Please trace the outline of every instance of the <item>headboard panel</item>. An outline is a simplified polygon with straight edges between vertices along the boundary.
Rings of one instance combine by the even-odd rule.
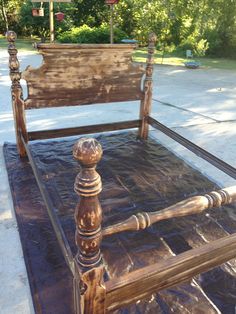
[[[121,101],[138,100],[143,99],[143,93],[141,89],[141,80],[144,70],[142,66],[132,63],[132,55],[135,45],[119,44],[112,45],[108,44],[96,45],[53,44],[39,44],[37,47],[43,58],[43,62],[42,66],[36,69],[29,67],[22,73],[22,78],[26,80],[28,88],[28,97],[25,101],[25,109],[67,106],[81,105]]]

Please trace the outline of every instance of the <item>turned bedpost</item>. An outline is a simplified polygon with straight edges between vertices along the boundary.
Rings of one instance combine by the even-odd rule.
[[[140,106],[140,116],[141,124],[139,130],[139,137],[143,139],[147,139],[149,130],[148,117],[150,113],[151,109],[152,101],[153,81],[152,76],[153,72],[154,54],[155,50],[155,46],[157,39],[156,35],[154,33],[150,33],[152,34],[149,34],[148,55],[146,63],[146,69],[145,78],[143,86],[144,95]]]
[[[75,268],[74,291],[76,313],[95,314],[105,313],[105,289],[103,283],[104,268],[102,262],[100,250],[100,245],[102,238],[101,226],[102,218],[102,211],[98,196],[102,189],[102,185],[100,176],[96,170],[96,166],[102,156],[102,146],[94,139],[81,138],[74,146],[73,153],[74,158],[79,161],[81,168],[81,172],[77,175],[74,186],[75,192],[81,197],[76,209],[75,215],[76,229],[75,241],[78,248],[78,252],[75,258]]]
[[[12,82],[11,89],[12,99],[12,103],[14,118],[16,137],[17,145],[19,153],[21,157],[26,156],[26,151],[21,137],[21,135],[26,143],[28,139],[26,128],[24,108],[24,104],[22,88],[20,83],[21,75],[19,68],[19,62],[17,56],[17,50],[15,46],[15,41],[17,37],[15,32],[11,31],[6,32],[6,37],[8,41],[9,65],[10,73],[10,77]]]

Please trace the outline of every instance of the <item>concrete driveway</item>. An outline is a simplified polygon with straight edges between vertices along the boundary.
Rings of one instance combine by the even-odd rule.
[[[191,70],[183,67],[155,66],[154,77],[153,110],[153,116],[158,120],[232,165],[236,168],[236,72],[228,70],[204,69]],[[2,151],[4,141],[15,141],[11,106],[10,83],[8,72],[8,54],[0,49],[0,179],[1,183],[0,188],[0,276],[1,280],[0,293],[1,314],[24,314],[33,313],[33,310],[22,252],[12,203]],[[60,109],[60,116],[57,109],[39,110],[30,111],[27,117],[29,129],[51,128],[83,125],[90,119],[90,124],[115,121],[120,119],[124,120],[138,118],[138,103],[132,104],[128,103],[123,105],[111,104],[109,112],[104,110],[106,105]],[[166,146],[220,185],[224,186],[236,184],[235,180],[224,174],[182,147],[159,132],[152,130],[150,135],[156,138]],[[20,53],[19,57],[23,70],[28,63],[37,67],[41,62],[41,57],[36,54]]]

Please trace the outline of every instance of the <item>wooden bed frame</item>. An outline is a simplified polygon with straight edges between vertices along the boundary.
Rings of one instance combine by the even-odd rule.
[[[236,233],[147,267],[137,270],[125,275],[104,282],[104,266],[100,250],[102,238],[118,232],[130,230],[142,230],[161,220],[198,213],[212,207],[231,203],[236,201],[236,186],[212,192],[204,196],[196,196],[183,201],[163,210],[155,212],[141,212],[120,223],[102,229],[102,211],[98,197],[102,189],[101,179],[96,170],[96,165],[102,157],[102,147],[95,139],[83,138],[74,145],[73,156],[81,163],[81,171],[76,178],[74,187],[80,198],[75,214],[77,255],[73,256],[50,199],[31,153],[28,142],[35,140],[134,128],[138,128],[138,136],[143,139],[147,139],[148,135],[149,125],[161,131],[231,176],[236,178],[236,169],[169,129],[151,117],[153,58],[156,40],[156,35],[150,34],[149,41],[146,71],[140,65],[132,63],[131,55],[135,46],[127,44],[113,45],[38,44],[37,48],[43,57],[43,65],[37,69],[29,67],[22,73],[19,72],[19,63],[17,57],[17,50],[15,46],[16,34],[10,30],[7,34],[8,43],[10,76],[12,81],[12,100],[16,133],[17,145],[20,156],[28,156],[64,257],[73,275],[74,281],[75,313],[97,314],[111,311],[134,302],[162,289],[170,287],[187,280],[198,274],[236,257]],[[28,132],[26,127],[25,109],[84,105],[127,101],[140,100],[140,118],[136,120],[106,124],[44,131]],[[27,81],[28,97],[24,100],[20,81],[21,77]]]

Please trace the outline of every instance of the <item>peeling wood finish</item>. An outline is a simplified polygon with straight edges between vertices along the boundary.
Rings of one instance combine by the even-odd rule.
[[[215,207],[219,207],[223,205],[229,204],[236,201],[236,186],[232,186],[218,191],[214,191],[210,193],[203,196],[195,196],[182,201],[165,209],[153,212],[141,212],[135,215],[132,215],[131,217],[124,221],[108,227],[103,230],[103,236],[106,236],[124,231],[136,231],[143,230],[147,228],[158,221],[200,213],[210,208]]]
[[[25,116],[24,111],[24,105],[22,88],[20,83],[21,75],[19,71],[19,62],[17,56],[17,50],[15,46],[15,42],[17,37],[15,32],[9,30],[6,34],[7,39],[9,44],[8,43],[9,62],[10,76],[12,83],[11,89],[12,99],[12,105],[14,117],[15,128],[17,145],[20,156],[26,156],[26,152],[25,149],[24,144],[21,139],[21,135],[27,143],[28,139],[26,128]]]
[[[102,209],[98,197],[102,189],[102,185],[100,176],[96,171],[96,165],[100,160],[102,156],[102,146],[94,139],[81,138],[74,146],[73,153],[74,158],[79,161],[82,167],[81,172],[77,175],[74,186],[75,192],[81,197],[75,213],[76,229],[75,240],[78,248],[78,252],[75,258],[75,265],[76,277],[81,279],[74,281],[74,290],[75,300],[81,300],[75,303],[76,314],[82,309],[82,313],[89,314],[99,314],[105,312],[105,289],[103,282],[104,267],[102,261],[100,250],[100,245],[102,238],[101,228],[102,216]],[[76,294],[80,293],[80,298]]]
[[[219,265],[235,257],[236,257],[236,234],[231,235],[204,245],[198,248],[190,250],[186,252],[157,263],[132,272],[132,273],[111,280],[105,283],[107,292],[106,297],[106,305],[108,312],[129,304],[133,303],[153,293],[176,285],[179,283],[184,282],[199,274]]]
[[[85,105],[97,103],[105,103],[109,102],[138,100],[142,99],[143,93],[141,90],[141,80],[145,70],[139,65],[132,63],[132,53],[135,47],[131,45],[90,45],[54,44],[56,45],[40,44],[38,48],[43,57],[43,63],[41,67],[36,70],[29,66],[22,74],[22,78],[26,80],[28,87],[28,97],[25,101],[25,105],[27,109],[34,108],[55,107],[66,106]]]

